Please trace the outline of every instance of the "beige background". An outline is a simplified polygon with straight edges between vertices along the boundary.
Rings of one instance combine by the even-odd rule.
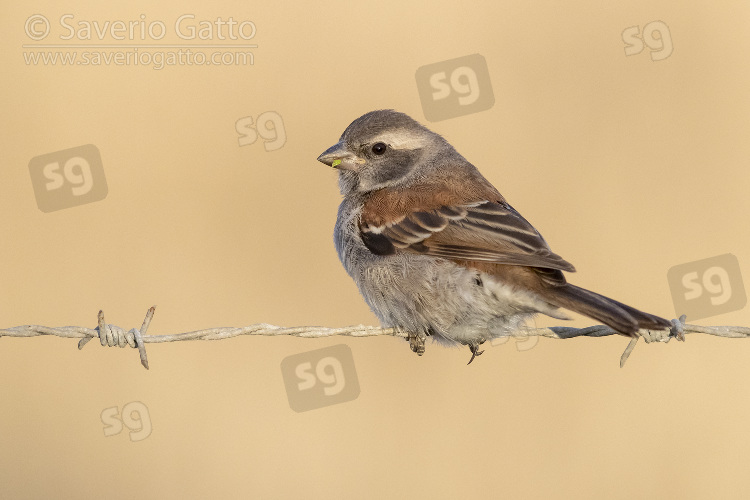
[[[2,6],[0,224],[0,327],[26,324],[95,326],[97,310],[104,309],[108,322],[137,328],[148,306],[158,304],[150,334],[257,323],[336,326],[377,323],[335,256],[331,235],[339,198],[334,172],[314,160],[354,118],[371,109],[393,107],[424,121],[413,75],[419,66],[479,52],[487,59],[496,100],[492,110],[427,125],[446,136],[542,233],[554,249],[578,267],[571,281],[664,316],[675,317],[666,272],[673,265],[733,252],[750,280],[749,186],[750,73],[748,69],[750,4],[642,1],[603,6],[602,2],[439,2],[412,6],[400,1],[357,6],[347,2],[316,2],[305,5],[237,2],[129,3],[114,7],[76,0]],[[255,338],[149,345],[151,371],[142,369],[133,350],[105,349],[93,342],[79,353],[74,340],[56,338],[0,339],[0,482],[5,498],[209,498],[498,498],[664,498],[748,497],[749,341],[691,335],[686,343],[639,345],[624,370],[617,367],[625,338],[544,340],[522,353],[511,342],[492,348],[467,368],[469,352],[430,345],[420,359],[398,338],[332,339]],[[253,67],[36,67],[23,64],[24,21],[37,12],[54,20],[69,12],[78,20],[159,19],[169,24],[181,14],[253,20],[258,29]],[[110,192],[103,201],[46,214],[36,206],[27,165],[33,156],[90,143],[100,148]],[[300,414],[290,410],[279,367],[286,356],[344,342],[352,348],[362,393],[353,401]],[[622,30],[662,19],[670,28],[675,52],[665,61],[652,62],[647,52],[626,58]],[[238,147],[235,121],[271,110],[282,115],[288,139],[283,149],[266,153],[261,143]],[[104,438],[101,411],[140,400],[148,407],[154,432],[144,441],[130,442],[126,433]],[[748,308],[697,323],[750,326]],[[538,326],[562,322],[539,317]],[[574,327],[593,323],[577,316]]]

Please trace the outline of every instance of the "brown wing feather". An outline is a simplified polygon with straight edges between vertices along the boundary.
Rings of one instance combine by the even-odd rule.
[[[546,268],[554,270],[575,271],[574,267],[552,251],[539,233],[511,207],[503,202],[482,201],[463,205],[441,207],[435,210],[416,211],[400,217],[396,221],[376,226],[363,219],[360,228],[363,240],[374,253],[387,254],[400,250],[426,254],[453,260],[472,261]],[[559,277],[555,274],[550,281],[559,281]]]
[[[575,272],[574,267],[552,251],[538,231],[504,200],[498,191],[477,173],[464,172],[421,188],[404,190],[384,189],[374,192],[365,203],[360,220],[360,229],[363,241],[375,254],[390,254],[399,251],[406,251],[432,255],[456,261],[471,261],[544,268],[539,270],[544,280],[553,283],[565,283],[560,270]]]
[[[506,202],[503,197],[472,165],[468,164],[451,169],[447,169],[436,172],[428,179],[423,179],[418,185],[402,188],[386,188],[375,191],[369,195],[362,212],[361,218],[365,225],[379,226],[399,221],[412,212],[429,211],[447,207],[462,205],[483,200]]]

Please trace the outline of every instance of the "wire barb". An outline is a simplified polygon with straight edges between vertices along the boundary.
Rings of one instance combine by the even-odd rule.
[[[678,319],[672,319],[672,328],[663,330],[640,330],[637,336],[632,338],[620,358],[620,367],[622,368],[632,352],[640,338],[643,338],[646,343],[659,342],[667,343],[671,338],[675,338],[679,341],[685,342],[685,334],[684,329],[686,318],[684,314]]]
[[[101,309],[98,314],[98,326],[95,330],[102,346],[107,346],[111,347],[116,346],[123,348],[127,345],[133,348],[138,348],[141,362],[145,369],[149,369],[148,361],[143,336],[147,330],[153,317],[155,310],[155,306],[152,306],[147,312],[140,330],[134,328],[127,332],[119,326],[106,324],[103,311]],[[94,336],[89,336],[81,339],[78,344],[78,350],[82,349]]]

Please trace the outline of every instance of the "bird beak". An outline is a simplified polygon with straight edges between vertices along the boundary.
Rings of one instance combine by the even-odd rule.
[[[352,153],[347,150],[345,144],[341,141],[329,148],[318,157],[317,160],[329,166],[340,169],[351,170],[356,170],[356,164],[361,162]]]

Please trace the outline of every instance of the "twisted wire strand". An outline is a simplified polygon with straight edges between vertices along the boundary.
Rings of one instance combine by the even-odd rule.
[[[396,329],[361,325],[333,328],[316,326],[284,327],[262,323],[241,327],[221,327],[176,334],[156,335],[146,335],[155,310],[153,305],[147,312],[141,328],[125,331],[122,327],[105,323],[103,311],[99,311],[97,319],[98,326],[93,329],[77,326],[51,327],[36,325],[23,325],[0,330],[0,337],[31,337],[43,335],[51,335],[64,338],[79,338],[78,348],[82,349],[91,339],[98,338],[102,346],[123,348],[127,346],[138,349],[142,365],[148,370],[148,361],[145,348],[145,343],[158,343],[193,340],[219,340],[245,335],[280,336],[292,336],[306,338],[319,338],[333,336],[367,337],[387,335],[409,339],[413,350],[421,355],[424,351],[425,337]],[[622,367],[641,337],[646,343],[667,342],[673,338],[684,341],[685,334],[700,333],[729,338],[750,338],[750,328],[737,326],[704,326],[685,324],[686,316],[682,315],[679,319],[672,319],[672,328],[663,330],[640,330],[637,337],[632,338],[619,362]],[[511,337],[525,337],[536,336],[559,339],[566,339],[584,336],[589,337],[603,337],[619,333],[603,324],[582,328],[564,327],[522,328],[510,333]]]

